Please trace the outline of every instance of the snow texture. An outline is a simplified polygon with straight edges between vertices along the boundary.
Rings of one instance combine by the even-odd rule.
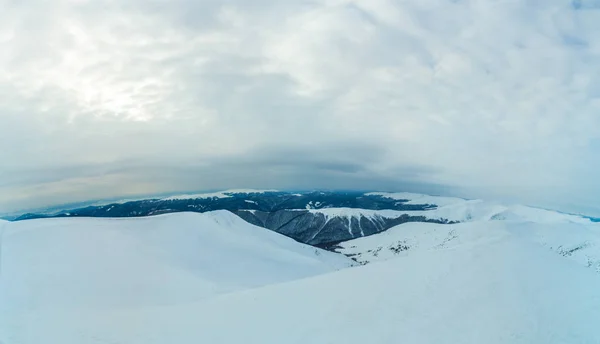
[[[586,257],[598,262],[599,226],[573,216],[517,206],[507,207],[465,200],[438,208],[458,219],[470,217],[469,222],[450,225],[408,222],[383,233],[342,243],[338,250],[367,265],[346,269],[350,264],[345,257],[304,245],[258,227],[251,226],[226,211],[202,214],[184,213],[137,219],[48,219],[2,224],[0,299],[0,341],[4,344],[90,344],[243,343],[269,344],[292,343],[420,343],[524,343],[522,344],[600,343],[600,276],[586,264]],[[355,216],[346,210],[331,210],[337,215]]]
[[[82,307],[97,308],[161,306],[193,302],[216,294],[257,287],[319,274],[350,266],[352,261],[340,255],[305,245],[271,231],[251,225],[226,210],[202,214],[180,213],[144,218],[122,219],[100,219],[80,218],[35,220],[11,223],[4,226],[1,250],[0,303],[5,315],[29,309],[50,309],[66,307]]]
[[[464,223],[445,225],[430,223],[407,223],[392,228],[382,233],[341,243],[337,251],[350,257],[362,264],[388,259],[396,256],[409,254],[409,252],[442,249],[464,245],[471,245],[497,238],[512,235],[526,241],[540,245],[596,271],[600,273],[600,223],[594,223],[581,217],[521,206],[507,207],[491,207],[484,204],[481,208],[469,208],[468,213],[473,220]],[[465,208],[460,208],[455,218],[463,217]]]

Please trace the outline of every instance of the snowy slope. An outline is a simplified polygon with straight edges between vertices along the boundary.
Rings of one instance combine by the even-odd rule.
[[[473,245],[509,235],[536,244],[577,262],[580,264],[600,272],[600,224],[588,222],[572,221],[565,221],[561,214],[551,214],[547,217],[536,219],[540,222],[532,222],[530,217],[524,216],[518,221],[510,220],[475,221],[457,224],[445,225],[426,223],[409,223],[400,225],[379,234],[340,243],[336,251],[342,253],[363,264],[376,261],[385,260],[399,256],[405,256],[416,251],[425,251],[450,248],[463,245]]]
[[[512,224],[510,227],[511,232],[519,235],[524,239],[538,244],[582,265],[592,269],[600,274],[600,223],[589,224],[557,222],[558,223],[520,223]]]
[[[495,239],[506,235],[505,223],[499,222],[492,222],[488,223],[468,223],[452,225],[444,225],[424,223],[409,223],[397,226],[385,232],[371,236],[348,241],[339,244],[336,251],[348,256],[362,264],[385,260],[414,253],[416,251],[424,251],[449,248],[466,243]]]
[[[349,233],[348,238],[360,238],[381,232],[396,225],[392,220],[399,219],[403,216],[409,216],[419,220],[417,222],[433,221],[470,223],[507,222],[518,222],[544,224],[557,226],[561,224],[580,225],[583,229],[588,226],[598,228],[592,221],[584,217],[531,207],[519,205],[505,205],[498,203],[479,200],[467,200],[456,198],[444,198],[402,193],[397,199],[408,199],[407,195],[413,195],[416,201],[423,199],[430,201],[442,199],[440,203],[444,205],[433,209],[418,211],[384,210],[376,210],[349,208],[333,208],[313,209],[307,210],[313,214],[323,214],[326,224],[336,219],[336,226],[340,227],[340,223],[344,225],[342,229]],[[416,222],[414,220],[401,222]],[[419,228],[420,224],[414,224]],[[449,230],[449,227],[441,230]],[[370,228],[376,228],[375,232]]]
[[[204,214],[182,213],[146,218],[120,219],[94,219],[84,218],[35,220],[11,223],[5,226],[1,246],[0,304],[4,315],[27,309],[63,307],[119,307],[162,306],[196,301],[214,294],[244,289],[306,277],[348,267],[351,261],[343,256],[298,243],[291,239],[265,229],[248,224],[226,210]]]
[[[600,318],[600,276],[539,246],[510,233],[471,245],[460,245],[440,250],[416,252],[408,256],[292,282],[224,295],[192,303],[157,307],[136,307],[125,309],[42,309],[16,315],[5,341],[10,344],[51,343],[74,344],[242,343],[270,344],[337,343],[359,344],[370,343],[432,343],[521,343],[525,344],[600,343],[600,331],[596,320]]]
[[[521,221],[543,223],[569,222],[587,224],[591,223],[590,220],[579,216],[561,213],[553,211],[520,205],[506,205],[478,200],[472,200],[445,206],[431,211],[431,217],[444,217],[451,220],[463,222],[472,221],[487,221],[491,220],[510,221]]]
[[[600,292],[600,241],[600,226],[580,217],[522,206],[509,206],[474,200],[449,199],[439,208],[415,213],[443,214],[465,222],[456,224],[404,223],[385,232],[341,243],[338,251],[368,265],[346,269],[352,261],[343,256],[310,247],[248,223],[226,211],[199,214],[183,213],[136,219],[97,219],[77,218],[33,220],[0,225],[0,344],[87,344],[240,343],[344,343],[353,344],[376,343],[600,343]],[[328,219],[366,217],[374,221],[396,212],[332,208],[309,211],[322,214]]]
[[[588,267],[600,272],[600,225],[580,216],[520,205],[506,205],[494,202],[404,193],[376,193],[382,197],[418,203],[438,203],[438,208],[419,212],[407,212],[411,214],[423,214],[428,218],[440,218],[462,222],[458,224],[444,225],[421,223],[403,224],[371,237],[357,239],[341,243],[338,252],[344,253],[361,263],[366,263],[386,259],[418,250],[427,250],[443,248],[505,235],[511,233],[529,241],[535,243]]]
[[[587,224],[592,222],[588,219],[580,216],[561,213],[555,211],[520,205],[508,205],[495,202],[480,200],[469,200],[460,198],[452,197],[431,196],[422,194],[408,193],[396,193],[374,192],[365,195],[378,196],[391,199],[407,201],[403,204],[430,204],[438,206],[433,209],[422,211],[402,211],[399,213],[406,213],[412,215],[422,215],[428,218],[433,219],[443,218],[452,221],[464,222],[498,220],[525,221],[543,223],[568,222],[574,222]],[[393,213],[388,212],[388,216]]]

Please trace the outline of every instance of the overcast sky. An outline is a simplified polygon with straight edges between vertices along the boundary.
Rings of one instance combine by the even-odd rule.
[[[403,190],[499,199],[600,215],[600,0],[163,0],[92,1],[80,0],[0,0],[0,213],[75,201],[173,192],[238,188]]]

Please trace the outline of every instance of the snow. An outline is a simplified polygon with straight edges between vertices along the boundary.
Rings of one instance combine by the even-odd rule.
[[[353,237],[357,236],[352,227],[352,219],[355,218],[358,225],[358,231],[361,237],[365,235],[360,223],[361,218],[365,218],[373,222],[377,221],[384,218],[397,218],[408,212],[389,210],[373,210],[353,208],[324,208],[322,209],[306,209],[311,213],[324,215],[326,219],[326,223],[334,218],[344,218],[348,223],[348,232]],[[318,231],[313,237],[313,240],[319,233]]]
[[[479,200],[466,200],[459,203],[451,204],[423,212],[418,212],[430,218],[445,218],[452,221],[458,221],[462,222],[477,221],[503,220],[524,221],[545,223],[564,222],[591,223],[591,220],[576,215],[572,215],[531,207],[519,205],[507,205]]]
[[[160,199],[166,201],[176,200],[197,199],[221,198],[227,198],[232,196],[226,194],[223,192],[216,192],[214,193],[207,193],[193,194],[189,194],[177,195],[164,198]]]
[[[95,206],[97,207],[110,205],[115,204],[123,204],[145,200],[153,200],[158,198],[149,196],[147,197],[129,198],[125,199],[107,200],[103,200],[88,204],[85,206]],[[64,210],[64,208],[62,209],[58,209],[60,213],[60,210]],[[51,212],[56,214],[56,211]],[[38,213],[37,210],[36,213]],[[40,212],[43,213],[45,212]]]
[[[434,209],[422,211],[380,210],[374,210],[355,208],[338,208],[306,209],[313,213],[319,213],[324,215],[329,219],[337,217],[348,218],[356,218],[365,217],[372,220],[379,218],[396,218],[403,215],[418,216],[423,216],[429,219],[446,219],[452,221],[465,222],[480,221],[503,220],[515,220],[552,223],[555,222],[565,222],[592,223],[589,219],[574,215],[569,215],[551,211],[522,206],[509,206],[477,200],[463,200],[459,203],[451,204]]]
[[[461,198],[451,197],[431,196],[422,194],[410,193],[405,192],[399,193],[377,192],[372,192],[364,195],[371,196],[379,196],[392,199],[401,200],[409,200],[404,204],[434,204],[440,206],[444,206],[463,202],[466,200]]]
[[[280,191],[273,189],[229,189],[231,190],[222,191],[222,193],[227,194],[258,194],[271,193],[275,193],[280,192]]]
[[[520,205],[508,205],[494,202],[479,200],[469,200],[460,198],[452,197],[430,196],[421,194],[409,193],[396,193],[374,192],[365,195],[375,195],[398,200],[408,200],[405,204],[432,204],[437,205],[437,208],[423,211],[401,211],[400,214],[406,214],[414,216],[424,216],[430,219],[446,219],[452,221],[464,222],[498,220],[505,220],[526,221],[542,223],[568,222],[585,223],[590,223],[590,220],[581,216],[566,214],[554,211]],[[389,217],[393,213],[388,213]]]
[[[106,308],[163,306],[196,301],[216,294],[287,281],[332,271],[349,266],[352,262],[343,256],[304,245],[271,231],[251,225],[226,210],[203,214],[191,213],[179,213],[145,218],[109,219],[72,218],[34,220],[5,224],[2,238],[0,296],[4,316],[29,309],[48,309],[68,307]]]
[[[445,225],[430,223],[408,223],[397,226],[378,234],[363,238],[359,238],[341,243],[338,252],[352,257],[361,263],[369,263],[407,255],[419,251],[451,248],[459,245],[476,243],[480,241],[492,240],[506,236],[505,223],[501,222],[490,222],[485,224],[479,223],[469,223],[450,225]]]
[[[556,344],[561,343],[600,343],[600,330],[597,325],[600,314],[600,276],[538,246],[509,233],[472,245],[459,245],[451,248],[418,252],[404,257],[291,282],[223,295],[194,302],[150,307],[134,307],[119,309],[69,308],[39,309],[17,314],[13,317],[7,344],[36,343],[97,344],[102,343],[131,344],[180,343],[259,343],[263,344],[338,343],[362,344],[367,343],[490,343]]]
[[[517,233],[523,238],[547,248],[565,257],[600,273],[600,223],[589,223],[589,224],[573,222],[539,223],[512,223],[510,230]]]
[[[350,218],[354,217],[355,218],[365,217],[371,219],[378,217],[391,218],[397,217],[405,214],[410,213],[405,211],[387,210],[374,210],[355,208],[323,208],[321,209],[307,209],[312,213],[317,213],[322,214],[328,218],[341,217]]]
[[[322,202],[316,201],[313,205],[313,201],[309,201],[309,202],[305,207],[306,210],[315,209],[319,208],[322,204]]]
[[[244,189],[232,189],[228,190],[210,193],[188,194],[170,196],[170,197],[163,198],[160,200],[176,200],[197,199],[220,198],[227,198],[231,197],[236,194],[259,194],[266,193],[279,192],[276,190],[266,190]]]
[[[365,218],[373,222],[383,219],[397,218],[403,215],[418,216],[423,216],[428,219],[443,219],[456,222],[467,223],[476,223],[476,226],[487,226],[496,221],[503,222],[507,221],[543,224],[547,224],[555,226],[573,224],[579,224],[583,227],[587,226],[598,227],[589,219],[579,216],[519,205],[508,206],[497,203],[478,200],[463,200],[457,199],[456,203],[446,203],[447,205],[434,209],[422,211],[373,210],[353,208],[336,208],[308,209],[309,212],[323,214],[328,221],[334,218],[341,218],[351,223],[352,218],[360,219]],[[351,235],[356,236],[360,230],[360,237],[365,236],[361,229],[350,228]],[[419,226],[427,224],[418,223],[414,226]],[[443,230],[450,228],[442,225]]]
[[[230,212],[182,213],[134,219],[46,219],[0,224],[0,342],[6,344],[71,344],[258,343],[262,344],[339,343],[357,344],[370,343],[523,343],[544,344],[600,342],[600,292],[600,224],[579,217],[528,207],[458,199],[433,210],[417,212],[376,211],[344,208],[329,208],[309,211],[341,218],[390,216],[405,213],[426,214],[466,220],[459,224],[405,223],[382,233],[341,243],[339,251],[366,265],[352,268],[349,258],[301,244],[273,232],[248,224]]]
[[[473,245],[503,237],[512,236],[538,245],[587,267],[600,272],[600,223],[564,222],[559,220],[550,223],[551,215],[538,223],[523,220],[515,221],[477,221],[448,225],[429,223],[408,223],[396,226],[384,232],[368,237],[355,239],[341,243],[337,251],[351,257],[362,264],[394,258],[398,256],[405,256],[416,251],[427,251],[452,248],[464,245]],[[555,218],[560,219],[560,215]]]

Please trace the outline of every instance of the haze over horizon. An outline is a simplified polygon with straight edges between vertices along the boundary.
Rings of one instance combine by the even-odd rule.
[[[294,189],[350,189],[417,192],[473,198],[499,199],[600,217],[600,184],[597,179],[600,157],[600,1],[590,0],[552,2],[536,0],[506,1],[456,0],[394,1],[390,0],[242,1],[108,1],[66,0],[48,2],[0,0],[0,146],[0,213],[82,201],[177,192],[239,188]]]

